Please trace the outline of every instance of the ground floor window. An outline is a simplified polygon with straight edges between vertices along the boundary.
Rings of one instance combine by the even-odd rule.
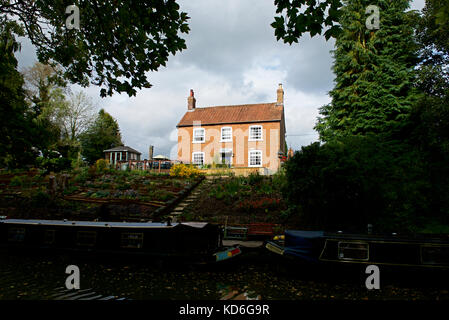
[[[220,163],[228,165],[232,165],[232,156],[233,154],[232,149],[221,149],[220,152]]]
[[[194,152],[192,155],[193,164],[196,165],[203,165],[204,163],[204,152]]]
[[[249,166],[252,167],[258,167],[262,166],[262,151],[258,150],[251,150],[249,153]]]

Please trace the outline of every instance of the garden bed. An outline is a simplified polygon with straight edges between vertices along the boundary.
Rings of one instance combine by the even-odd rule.
[[[245,177],[224,177],[215,179],[211,185],[204,184],[200,187],[198,197],[184,208],[183,214],[180,216],[181,221],[205,221],[218,223],[230,226],[248,226],[254,224],[270,224],[279,225],[281,229],[286,226],[294,226],[296,222],[289,218],[287,212],[287,205],[282,196],[281,191],[285,177],[281,174],[268,177],[255,174]]]
[[[184,190],[198,181],[193,178],[184,178],[172,177],[166,174],[157,174],[144,171],[126,171],[106,170],[100,172],[84,168],[80,170],[68,172],[69,180],[61,186],[62,176],[58,174],[55,178],[59,185],[52,189],[49,175],[45,175],[38,171],[18,173],[0,173],[0,215],[5,215],[11,218],[69,219],[86,220],[133,221],[150,220],[154,218],[153,214],[158,208],[162,208],[182,195]]]

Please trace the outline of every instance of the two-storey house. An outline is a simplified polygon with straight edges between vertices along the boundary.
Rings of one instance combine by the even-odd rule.
[[[178,124],[178,160],[187,163],[192,163],[198,165],[217,163],[226,163],[233,167],[261,167],[266,168],[272,173],[278,170],[280,166],[280,155],[286,155],[285,144],[285,136],[286,132],[284,112],[284,93],[281,83],[277,91],[277,101],[272,103],[266,103],[209,107],[197,108],[193,90],[191,90],[188,99],[188,110]]]

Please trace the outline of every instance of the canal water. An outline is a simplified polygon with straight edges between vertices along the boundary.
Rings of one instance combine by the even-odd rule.
[[[327,266],[323,268],[308,267],[292,264],[274,257],[266,260],[263,251],[253,253],[222,264],[206,266],[196,266],[153,261],[129,261],[125,259],[106,260],[64,256],[31,256],[0,254],[0,299],[5,300],[54,299],[61,290],[65,290],[65,281],[68,276],[65,272],[67,265],[77,265],[80,271],[80,288],[83,292],[94,291],[99,295],[125,299],[144,300],[246,300],[257,299],[270,300],[449,300],[448,289],[448,278],[446,272],[429,272],[402,270],[384,270],[381,266],[381,290],[368,290],[365,285],[366,276],[364,267],[338,268]]]

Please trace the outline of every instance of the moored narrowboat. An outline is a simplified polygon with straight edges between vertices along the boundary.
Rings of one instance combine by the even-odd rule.
[[[276,254],[302,262],[311,263],[343,263],[419,267],[449,268],[449,236],[413,235],[415,236],[384,235],[331,233],[320,231],[285,230],[285,234],[265,243],[265,248]]]
[[[122,254],[164,258],[176,258],[188,262],[214,262],[226,260],[240,254],[240,247],[226,247],[222,245],[223,232],[221,226],[212,224],[196,222],[180,223],[155,223],[151,222],[141,223],[49,220],[0,219],[0,248],[10,252],[45,250],[49,252],[66,253],[85,253],[94,255],[109,254],[118,255]]]

